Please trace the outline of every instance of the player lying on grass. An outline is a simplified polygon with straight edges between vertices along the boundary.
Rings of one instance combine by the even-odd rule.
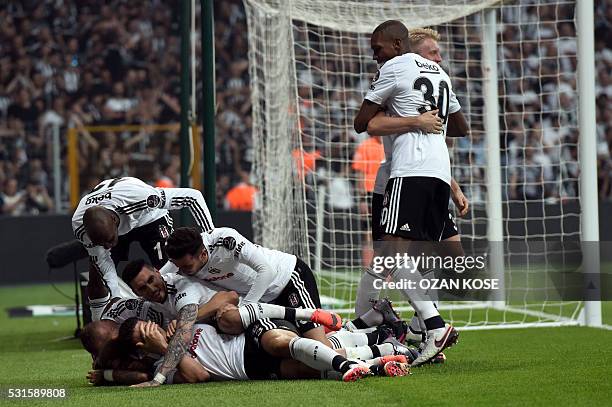
[[[140,367],[139,362],[130,358],[120,358],[120,345],[116,341],[118,335],[118,326],[127,319],[135,317],[141,320],[152,320],[166,325],[177,314],[176,307],[181,308],[181,301],[188,303],[189,298],[204,299],[203,305],[199,307],[198,317],[206,318],[213,314],[208,307],[215,302],[215,297],[219,298],[219,304],[237,304],[238,300],[237,294],[233,292],[224,292],[214,293],[209,301],[205,300],[213,293],[198,282],[187,277],[174,274],[163,277],[150,266],[142,261],[134,261],[125,268],[124,275],[135,275],[148,282],[147,287],[138,287],[132,284],[137,292],[144,291],[154,297],[161,292],[167,306],[141,298],[137,299],[117,299],[106,308],[100,321],[89,323],[82,332],[81,339],[86,349],[91,352],[95,362],[94,369],[119,369],[115,377],[130,380],[129,384],[138,383],[147,378],[143,374],[123,372],[129,366]],[[346,347],[345,355],[352,359],[371,359],[400,354],[408,357],[407,361],[413,360],[419,355],[400,344],[387,332],[382,330],[366,334],[345,332],[338,332],[337,336],[331,335],[330,342],[337,348]],[[220,319],[224,320],[224,314],[244,312],[245,305],[236,310],[227,307],[221,311]],[[266,309],[279,309],[285,316],[289,313],[282,307],[263,303]],[[268,327],[272,326],[271,319],[262,319]],[[168,339],[172,335],[173,329],[169,327]],[[306,312],[307,310],[295,310],[295,312]],[[167,284],[171,279],[176,284]],[[260,304],[247,304],[254,305],[259,309]],[[94,280],[97,274],[92,274]]]
[[[188,207],[199,227],[206,231],[214,227],[205,201],[200,191],[189,188],[155,188],[136,178],[130,177],[122,177],[103,181],[82,198],[72,218],[72,225],[75,236],[85,247],[96,270],[103,276],[111,294],[116,297],[125,296],[120,293],[116,265],[119,261],[128,259],[130,243],[137,241],[147,254],[152,264],[159,268],[166,263],[165,240],[173,230],[172,219],[167,211]],[[103,305],[111,298],[92,298],[90,302]]]
[[[294,255],[262,247],[252,243],[235,230],[230,228],[217,228],[207,233],[201,233],[193,228],[177,228],[167,240],[166,248],[170,261],[159,271],[163,274],[176,273],[193,277],[215,290],[234,290],[242,297],[241,303],[245,305],[252,303],[268,303],[293,308],[317,309],[321,307],[318,289],[314,275],[308,265]],[[325,335],[323,327],[312,321],[297,321],[298,332],[305,337],[317,340],[331,346]],[[249,319],[251,324],[258,315],[258,307],[250,307],[252,314],[240,314],[241,318]],[[241,325],[237,314],[233,312],[234,326]]]
[[[208,318],[219,310],[218,304],[211,305],[206,303],[214,291],[205,288],[199,280],[172,273],[165,275],[165,281],[158,272],[144,262],[132,262],[124,272],[124,278],[137,293],[150,300],[163,304],[170,313],[177,315],[176,330],[171,339],[157,374],[153,380],[139,384],[142,387],[161,385],[187,352],[189,341],[193,334],[193,327],[198,318],[198,310],[205,307]],[[323,339],[331,346],[324,334],[323,328],[314,324],[322,318],[330,323],[330,328],[339,329],[341,324],[340,317],[322,310],[311,309],[301,311],[302,315],[297,315],[296,310],[285,307],[250,302],[243,305],[242,310],[232,308],[228,303],[224,310],[228,317],[218,316],[221,320],[234,318],[236,325],[225,324],[230,331],[239,332],[257,320],[275,313],[284,316],[291,316],[298,322],[302,316],[310,322],[300,324],[306,335],[318,336],[316,330],[320,330]],[[267,270],[261,268],[269,266],[259,253],[251,254],[251,247],[246,247],[244,256],[249,259],[249,264],[262,273],[274,273],[273,269]],[[234,238],[240,237],[235,230],[233,236],[224,231],[219,246],[223,245],[230,250],[230,257],[235,254],[231,251],[237,247]],[[180,237],[183,229],[187,236],[200,236],[199,232],[190,228],[180,228],[170,238]],[[236,280],[249,275],[241,269],[236,267],[233,272],[228,273],[229,278],[236,276]],[[170,246],[176,241],[172,240],[168,246],[168,253],[176,253],[176,246]],[[252,295],[253,286],[245,296],[259,299],[262,295]],[[245,245],[243,239],[238,247]],[[318,295],[315,284],[314,294]],[[284,261],[281,266],[288,266]],[[304,291],[302,295],[306,296],[308,293]]]
[[[115,340],[118,334],[118,326],[127,319],[134,317],[144,321],[154,321],[168,330],[169,338],[174,331],[176,323],[167,324],[176,316],[176,312],[171,309],[176,307],[163,307],[160,303],[140,299],[121,299],[112,303],[102,315],[102,320],[88,324],[82,332],[81,339],[85,347],[92,355],[100,368],[112,366],[113,360],[118,352]],[[351,332],[344,330],[328,334],[328,338],[334,349],[345,349],[349,358],[354,359],[367,360],[375,357],[396,354],[404,354],[410,362],[418,356],[417,352],[402,345],[395,337],[395,328],[385,320],[381,326],[375,326],[368,332]],[[199,307],[198,316],[198,321],[210,321],[210,306],[216,302],[223,305],[228,304],[237,304],[238,298],[234,292],[220,292],[214,294],[210,300]],[[182,291],[180,283],[167,292],[166,277],[162,277],[162,285],[167,297],[164,304],[173,303],[176,298],[187,298],[190,290]],[[218,322],[225,320],[226,314],[235,313],[244,313],[245,305],[237,308],[224,307],[217,315],[217,326],[223,325]],[[267,309],[271,309],[279,315],[288,314],[283,307],[268,304],[255,304],[257,308],[262,305]],[[107,344],[105,351],[100,358],[96,358],[101,350]],[[293,310],[297,312],[308,312],[308,310]],[[145,272],[152,272],[144,265]],[[153,275],[156,282],[159,273]],[[189,278],[173,275],[186,280]],[[406,325],[400,320],[400,325]],[[139,264],[138,260],[132,264]],[[399,331],[401,335],[406,331]]]
[[[130,318],[135,317],[144,321],[153,321],[166,328],[178,315],[177,308],[191,300],[199,303],[197,322],[206,322],[214,319],[221,330],[226,333],[243,332],[253,321],[253,315],[260,319],[265,318],[302,319],[321,322],[325,324],[332,320],[331,329],[337,329],[339,317],[322,310],[293,309],[269,304],[249,304],[235,308],[239,298],[235,292],[224,291],[216,293],[203,286],[198,280],[176,274],[162,275],[143,260],[134,260],[126,266],[122,275],[133,290],[145,298],[131,299],[114,298],[101,315],[102,322],[87,324],[81,338],[86,349],[96,358],[106,343],[112,342],[96,365],[103,367],[109,365],[104,359],[114,359],[113,355],[117,353],[113,341],[118,336],[118,325]],[[395,340],[391,333],[397,332],[397,326],[406,326],[396,316],[388,301],[380,300],[373,307],[372,311],[381,317],[376,324],[374,318],[368,319],[371,327],[378,328],[375,332],[361,333],[339,332],[335,335],[327,335],[334,349],[346,348],[349,358],[363,360],[395,353],[405,354],[411,362],[414,358],[415,352],[408,349]],[[92,273],[90,285],[101,288],[100,295],[105,295],[105,288],[98,274]],[[384,324],[396,329],[382,329],[376,325]],[[406,332],[400,329],[397,335],[399,339]],[[174,330],[171,323],[169,330],[172,334]]]
[[[106,346],[118,337],[118,326],[128,318],[135,317],[145,320],[151,320],[157,322],[160,326],[167,327],[172,318],[160,305],[140,298],[124,298],[117,296],[112,298],[109,290],[102,277],[90,260],[90,264],[88,288],[88,298],[93,299],[106,299],[102,302],[90,302],[92,321],[83,328],[80,338],[85,348],[92,356],[95,361]],[[232,301],[232,293],[218,293],[218,298],[222,298],[226,301]]]
[[[94,360],[93,369],[89,376],[93,383],[98,384],[110,383],[112,381],[124,384],[132,384],[139,383],[152,377],[144,374],[153,362],[149,357],[141,355],[137,358],[127,356],[121,351],[122,347],[118,340],[119,323],[109,320],[103,320],[88,324],[82,332],[81,339],[86,349],[91,352]],[[351,360],[360,360],[375,364],[382,364],[394,360],[409,364],[418,357],[418,350],[401,345],[393,336],[393,331],[386,324],[366,333],[355,333],[344,330],[328,334],[329,339],[338,353]],[[108,342],[104,342],[97,347],[102,350],[98,355],[95,351],[96,339],[99,339],[105,335],[109,335]],[[277,320],[261,320],[268,328]],[[170,327],[165,332],[166,341],[170,338],[172,331]],[[442,355],[433,362],[438,363],[444,360]],[[108,377],[114,377],[114,380],[109,379],[102,381],[103,376]],[[121,312],[123,316],[129,315],[134,313]],[[143,344],[137,346],[142,349]],[[141,299],[137,301],[145,301]]]
[[[254,321],[263,318],[286,317],[296,321],[303,319],[322,323],[334,330],[340,329],[341,320],[339,316],[323,310],[292,309],[270,304],[249,304],[236,308],[238,301],[238,295],[232,291],[215,292],[206,287],[198,280],[176,274],[168,274],[162,277],[159,272],[143,260],[137,260],[128,264],[124,270],[123,276],[133,289],[144,298],[134,299],[126,299],[114,298],[106,307],[101,316],[102,323],[92,323],[87,326],[82,337],[83,345],[94,356],[94,360],[106,343],[116,338],[117,331],[116,326],[131,317],[156,322],[165,328],[171,320],[178,319],[171,330],[174,334],[174,327],[183,326],[185,321],[180,319],[182,309],[188,306],[197,307],[196,321],[210,321],[222,308],[224,317],[219,318],[221,329],[228,333],[240,332]],[[93,286],[100,289],[99,295],[104,294],[105,287],[101,282],[100,276],[94,272],[91,277]],[[106,352],[112,354],[113,343]],[[110,324],[105,321],[111,321],[117,324]],[[180,343],[173,346],[181,347]],[[238,321],[238,326],[232,325]]]
[[[211,380],[239,380],[258,379],[341,378],[345,381],[353,381],[369,375],[402,376],[409,372],[408,364],[403,362],[405,358],[401,356],[397,357],[379,358],[372,364],[358,363],[350,360],[315,340],[299,337],[295,326],[284,320],[263,320],[255,323],[243,334],[232,336],[218,334],[214,327],[206,324],[198,324],[190,341],[189,353],[183,356],[176,368],[171,371],[166,379],[165,383],[203,382]],[[167,354],[169,347],[163,331],[155,323],[130,319],[121,325],[119,339],[127,352],[141,351],[160,355]],[[125,379],[134,379],[126,373],[98,371],[89,372],[88,378],[92,383],[101,384],[104,377],[107,382],[121,380],[121,384],[130,384]]]

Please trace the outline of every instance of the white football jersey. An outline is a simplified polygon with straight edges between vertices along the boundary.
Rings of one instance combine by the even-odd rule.
[[[202,233],[202,238],[208,253],[208,261],[194,276],[215,291],[236,291],[247,302],[268,302],[277,298],[283,290],[289,281],[297,260],[294,255],[262,247],[251,242],[234,229],[230,228],[216,228],[209,232]],[[175,273],[180,271],[173,263],[169,262],[162,268],[161,273]],[[263,286],[254,287],[258,278],[264,278],[270,283]],[[251,289],[255,287],[256,293]]]
[[[81,199],[72,218],[72,225],[75,236],[84,246],[87,250],[91,261],[105,279],[113,296],[119,296],[115,267],[109,250],[101,246],[94,246],[86,232],[83,223],[83,216],[86,210],[93,206],[102,206],[115,212],[119,218],[118,235],[124,235],[136,228],[146,225],[163,217],[167,218],[168,224],[172,226],[172,220],[167,210],[178,209],[188,207],[199,226],[204,230],[212,230],[213,224],[208,209],[200,191],[188,188],[155,188],[136,178],[130,177],[122,177],[103,181]],[[159,230],[162,235],[171,233],[165,226],[159,225],[167,230]],[[107,276],[110,272],[115,276]]]
[[[94,247],[85,230],[83,223],[83,216],[86,210],[94,206],[102,206],[115,212],[120,217],[120,223],[118,227],[118,234],[123,235],[138,227],[146,225],[156,220],[168,215],[165,196],[161,195],[160,191],[137,178],[129,177],[123,177],[104,181],[99,184],[88,194],[81,199],[72,218],[72,225],[76,238],[82,242],[88,250]]]
[[[211,375],[215,380],[247,380],[244,363],[244,354],[245,338],[244,334],[234,335],[219,334],[214,327],[206,324],[195,324],[193,338],[190,344],[189,352],[192,358],[196,359]]]
[[[166,284],[168,294],[164,303],[157,305],[163,308],[167,315],[171,315],[172,319],[176,319],[181,309],[185,306],[191,304],[203,305],[209,301],[214,296],[216,292],[209,288],[203,285],[202,281],[193,278],[172,273],[161,275]]]
[[[421,131],[414,131],[389,137],[393,140],[393,156],[390,178],[418,176],[439,178],[450,185],[451,180],[450,161],[445,141],[446,125],[449,114],[457,112],[461,108],[452,89],[450,78],[439,65],[416,54],[408,53],[391,59],[380,68],[365,98],[386,108],[388,113],[393,116],[408,117],[418,116],[420,108],[437,108],[444,122],[444,130],[442,134],[427,134]]]
[[[120,325],[130,318],[138,318],[139,320],[152,321],[165,328],[174,317],[169,313],[161,305],[139,298],[131,298],[127,299],[120,299],[105,308],[100,320],[111,320]]]

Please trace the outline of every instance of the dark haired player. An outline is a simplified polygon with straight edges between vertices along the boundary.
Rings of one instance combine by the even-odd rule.
[[[205,309],[206,316],[212,316],[220,307],[221,303],[209,303],[210,295],[213,291],[201,285],[201,280],[195,280],[185,276],[174,273],[167,274],[162,277],[158,271],[141,260],[132,262],[126,266],[122,277],[136,293],[149,300],[162,304],[171,315],[176,315],[176,331],[172,337],[158,370],[153,380],[141,383],[137,386],[143,387],[156,386],[164,383],[186,353],[194,331],[194,325]],[[228,318],[233,312],[236,319],[246,327],[265,316],[261,315],[266,311],[276,311],[286,316],[290,311],[282,307],[278,310],[264,310],[265,304],[248,304],[241,310],[229,311]],[[336,319],[337,330],[339,329],[341,322],[339,317],[328,314],[328,319]],[[268,326],[273,326],[273,322],[267,319],[262,323]],[[321,314],[322,310],[312,310],[312,314],[317,316]],[[295,309],[292,316],[296,317]],[[178,228],[178,232],[185,228]],[[255,313],[259,310],[260,314]]]
[[[162,274],[173,272],[195,277],[214,290],[234,290],[243,298],[241,303],[245,305],[256,303],[269,303],[294,308],[316,309],[321,307],[318,289],[314,275],[308,265],[293,255],[255,245],[232,228],[217,228],[204,234],[192,228],[177,228],[167,240],[166,248],[170,261],[160,270]],[[331,345],[325,335],[324,328],[315,323],[307,321],[297,321],[298,330],[301,335]],[[250,306],[253,311],[249,325],[256,320],[259,312],[258,307]]]
[[[388,117],[385,112],[379,111],[374,118],[368,122],[368,132],[382,136],[386,154],[385,159],[380,165],[377,172],[374,189],[372,196],[371,217],[372,240],[376,241],[382,238],[384,229],[380,224],[385,190],[390,174],[392,159],[392,147],[391,138],[384,136],[391,136],[411,130],[413,121],[433,113],[439,122],[440,127],[432,130],[420,128],[427,133],[438,133],[443,129],[442,120],[438,115],[438,110],[433,110],[414,117]],[[435,30],[428,28],[419,28],[410,30],[409,37],[411,51],[438,64],[442,63],[442,57],[439,44],[440,34]],[[439,244],[434,247],[440,256],[464,256],[459,233],[450,210]],[[377,313],[372,313],[369,307],[369,302],[361,300],[370,298],[375,303],[374,308],[381,305],[380,300],[374,301],[380,293],[373,287],[371,293],[363,292],[362,298],[357,302],[355,311],[358,316],[354,321],[347,323],[347,328],[354,329],[362,329],[368,326],[378,324],[381,318]],[[406,339],[413,343],[419,343],[424,340],[425,323],[415,314],[406,330]],[[468,212],[469,202],[463,193],[458,183],[451,177],[451,193],[452,199],[458,211],[458,216],[463,216]]]
[[[239,298],[235,291],[214,291],[207,287],[198,279],[174,273],[162,274],[146,261],[139,259],[127,264],[122,274],[122,278],[137,295],[149,301],[159,304],[172,319],[176,318],[183,306],[190,303],[197,303],[199,307],[197,321],[204,322],[215,320],[217,327],[223,332],[229,334],[240,334],[256,321],[264,319],[282,319],[295,323],[299,321],[309,321],[324,325],[333,332],[341,328],[341,318],[337,314],[321,309],[294,308],[264,303],[249,303],[236,308]]]
[[[352,361],[335,351],[314,340],[297,336],[296,327],[286,321],[274,320],[274,325],[270,326],[262,320],[253,324],[246,333],[235,336],[228,336],[217,333],[214,327],[206,324],[197,324],[191,339],[188,353],[183,356],[175,369],[168,373],[166,383],[201,382],[212,380],[245,380],[254,379],[340,378],[345,381],[353,381],[374,374],[385,376],[405,376],[409,371],[407,363],[389,361],[381,365],[374,365]],[[163,331],[153,323],[130,319],[121,325],[119,332],[119,340],[125,350],[134,350],[137,344],[142,349],[151,353],[167,355],[171,345],[166,343]]]

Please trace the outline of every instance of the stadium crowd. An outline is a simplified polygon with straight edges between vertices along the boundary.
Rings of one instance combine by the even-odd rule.
[[[175,133],[109,132],[93,136],[83,126],[128,123],[177,123],[180,67],[177,2],[112,0],[101,6],[95,1],[44,1],[5,2],[0,5],[0,110],[0,213],[8,215],[35,214],[53,210],[52,130],[59,125],[63,153],[66,148],[66,127],[78,128],[82,192],[103,179],[129,174],[166,185],[179,184],[179,148]],[[544,7],[534,6],[519,14],[510,11],[502,17],[506,24],[501,34],[500,71],[505,79],[500,91],[504,115],[502,144],[507,199],[571,198],[577,196],[578,166],[576,115],[576,48],[572,6]],[[245,11],[241,0],[215,2],[215,34],[217,105],[217,202],[222,206],[230,189],[254,193],[248,178],[253,157]],[[600,199],[612,200],[612,117],[608,107],[612,89],[611,0],[597,0],[596,5],[597,124]],[[459,142],[454,150],[455,172],[456,180],[467,188],[466,195],[475,202],[482,199],[485,160],[482,137]],[[362,170],[350,164],[357,147],[357,137],[349,132],[352,118],[334,118],[348,130],[333,135],[343,147],[329,152],[348,163],[333,170],[341,174]],[[359,190],[358,175],[351,175],[351,184],[335,183],[338,190]],[[461,99],[461,87],[474,92],[481,84],[458,81],[455,86]],[[342,113],[357,111],[360,95],[337,95],[345,100],[358,100]],[[448,60],[461,60],[462,47],[448,49]],[[62,201],[67,201],[67,177],[63,177]],[[461,76],[461,66],[451,69],[451,76]],[[466,100],[461,102],[469,109],[480,109]],[[303,117],[303,128],[307,128],[309,117]],[[455,30],[449,34],[461,37],[463,33]],[[545,22],[552,19],[560,21],[556,25]],[[301,92],[302,103],[309,97]],[[239,206],[249,210],[249,204]]]

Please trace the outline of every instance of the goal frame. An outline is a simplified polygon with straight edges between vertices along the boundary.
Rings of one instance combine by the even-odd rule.
[[[579,101],[578,113],[580,168],[580,187],[579,196],[581,204],[580,223],[582,242],[599,242],[598,200],[597,185],[595,115],[595,92],[593,10],[593,0],[575,1],[578,72],[577,92]],[[491,261],[494,276],[503,280],[504,275],[503,226],[502,174],[501,170],[497,55],[498,47],[497,40],[496,1],[492,1],[487,8],[478,11],[482,13],[483,83],[485,96],[485,110],[484,125],[486,137],[486,148],[487,170],[486,174],[487,198],[487,240],[492,243]],[[495,329],[579,325],[602,327],[601,301],[583,301],[581,307],[569,317],[509,306],[502,294],[487,303],[453,305],[444,305],[439,309],[486,308],[514,312],[553,321],[549,322],[528,322],[466,327],[462,329]],[[597,244],[586,245],[589,253],[583,253],[583,270],[593,278],[594,271],[599,272],[599,250]],[[288,0],[288,9],[274,10],[276,18],[287,18],[291,22],[295,4],[300,2]],[[333,26],[323,10],[317,21],[307,21],[314,25]],[[316,236],[322,237],[322,213],[316,213]],[[265,231],[262,244],[276,246],[273,237],[270,242],[265,238],[275,231]],[[254,88],[252,96],[254,101],[266,91]],[[285,79],[291,72],[283,70],[276,73],[278,79]],[[262,8],[274,9],[275,0],[267,0]],[[318,275],[322,271],[321,263],[312,265]],[[426,24],[433,25],[443,23],[434,19]],[[278,116],[266,116],[270,124]],[[321,259],[321,249],[318,243],[315,249]],[[245,4],[258,3],[258,0],[244,0]],[[351,2],[341,7],[362,6]],[[252,64],[257,55],[249,55]],[[349,309],[340,309],[339,312],[353,312]],[[283,123],[290,132],[295,129]],[[311,251],[306,244],[305,255]],[[283,249],[283,243],[279,243],[279,249]],[[590,280],[597,286],[599,281]],[[288,54],[295,59],[293,51]],[[251,73],[257,69],[251,66]],[[264,177],[270,176],[264,172]]]

